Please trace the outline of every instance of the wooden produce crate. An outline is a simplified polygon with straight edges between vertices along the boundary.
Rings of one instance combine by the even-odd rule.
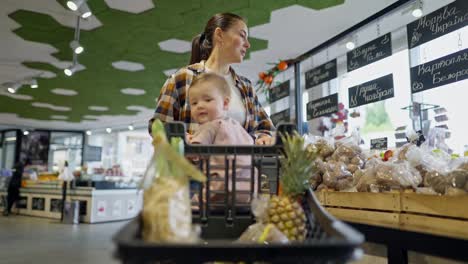
[[[402,212],[400,216],[400,226],[402,229],[461,238],[468,238],[468,195],[454,196],[448,196],[428,195],[413,193],[402,193],[401,200]]]
[[[374,193],[352,192],[342,192],[328,191],[324,193],[324,203],[322,203],[331,214],[340,219],[347,221],[367,224],[388,227],[398,228],[400,220],[399,220],[401,205],[399,192],[393,193]]]
[[[331,214],[340,219],[346,221],[371,225],[395,228],[452,237],[463,238],[468,239],[468,195],[462,196],[443,196],[419,194],[412,192],[376,193],[326,191],[319,195],[323,205]]]

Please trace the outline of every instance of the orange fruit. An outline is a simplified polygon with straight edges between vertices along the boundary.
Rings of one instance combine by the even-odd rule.
[[[270,84],[273,82],[273,76],[269,75],[265,77],[264,81],[265,83]]]
[[[277,66],[277,68],[281,71],[283,71],[287,69],[288,68],[288,64],[284,61],[281,61]]]
[[[267,75],[265,72],[260,72],[259,74],[259,78],[262,80],[264,80]]]

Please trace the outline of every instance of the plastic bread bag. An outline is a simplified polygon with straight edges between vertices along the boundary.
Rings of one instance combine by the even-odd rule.
[[[322,178],[323,178],[323,182],[327,187],[332,188],[336,190],[343,190],[351,188],[353,185],[353,174],[347,170],[347,166],[345,163],[338,161],[330,161],[325,164],[324,172]]]
[[[262,244],[279,243],[289,243],[289,239],[278,228],[272,224],[265,224],[269,199],[267,196],[261,196],[253,199],[251,205],[253,214],[257,222],[251,225],[244,231],[240,237],[236,242],[243,243],[258,243]]]
[[[206,177],[189,162],[183,156],[183,148],[182,139],[178,138],[173,138],[170,145],[167,141],[163,125],[158,119],[153,124],[152,130],[154,151],[153,157],[146,171],[142,184],[144,190],[143,201],[142,219],[143,225],[142,232],[142,236],[144,240],[152,242],[168,242],[189,243],[198,241],[199,235],[192,226],[192,220],[189,193],[189,176],[198,181],[205,181]]]
[[[357,165],[358,168],[362,168],[364,164],[365,156],[362,150],[358,145],[358,138],[353,136],[352,137],[348,137],[341,140],[335,142],[336,149],[331,157],[333,160],[342,162],[346,164],[346,165],[351,164]]]
[[[334,145],[334,140],[332,139],[326,138],[309,134],[304,136],[304,141],[306,145],[306,148],[308,151],[316,153],[321,159],[324,159],[332,155],[335,150]]]
[[[270,223],[266,224],[259,222],[251,225],[245,230],[237,241],[243,243],[254,243],[265,244],[278,243],[285,244],[289,243],[289,239],[274,225]]]

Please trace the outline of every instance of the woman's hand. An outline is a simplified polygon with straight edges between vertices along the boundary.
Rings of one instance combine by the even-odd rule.
[[[257,145],[273,145],[274,141],[274,138],[269,136],[264,136],[262,137],[257,139],[255,143]]]

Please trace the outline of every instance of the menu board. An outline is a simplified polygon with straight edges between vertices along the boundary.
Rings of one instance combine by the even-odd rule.
[[[289,122],[290,120],[290,110],[288,107],[288,109],[281,111],[277,113],[271,115],[270,118],[275,126],[276,126],[281,122]]]
[[[392,55],[391,34],[392,33],[388,33],[363,45],[354,49],[351,51],[347,52],[347,68],[348,72],[352,71],[385,58]]]
[[[454,31],[468,25],[468,0],[458,0],[431,13],[407,25],[407,32],[408,46],[410,49]]]
[[[309,120],[323,116],[327,116],[335,113],[338,112],[338,94],[336,93],[331,95],[330,95],[307,103],[307,120]]]
[[[305,77],[306,89],[316,86],[320,84],[331,80],[337,77],[337,63],[336,59],[335,59],[328,62],[310,70],[305,73]]]
[[[466,49],[443,57],[411,68],[410,72],[411,80],[411,87],[412,93],[415,93],[463,80],[468,78],[468,49]]]
[[[390,74],[385,76],[372,80],[356,86],[349,88],[349,108],[357,107],[363,105],[380,101],[394,97],[393,76],[394,75]]]
[[[287,81],[282,83],[270,89],[269,94],[270,101],[271,103],[281,99],[285,97],[289,96],[290,92],[290,82],[289,80]]]

